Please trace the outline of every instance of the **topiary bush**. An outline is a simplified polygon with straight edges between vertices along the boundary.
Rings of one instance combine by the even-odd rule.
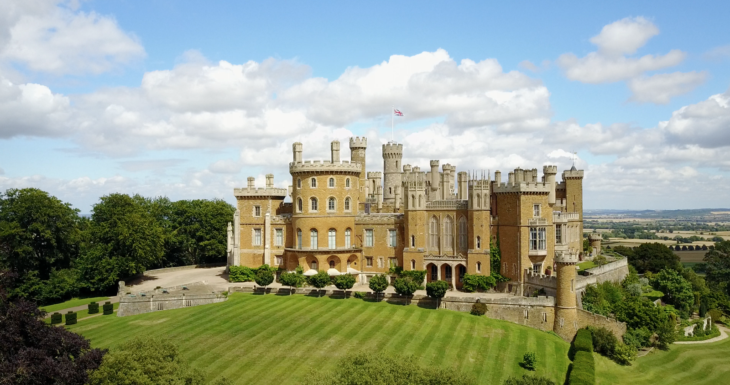
[[[534,371],[536,366],[537,362],[536,354],[533,352],[528,352],[523,355],[523,360],[520,364],[522,367],[528,370]]]
[[[63,318],[61,313],[56,312],[51,315],[51,323],[52,325],[56,324],[60,324],[62,322]]]
[[[592,334],[589,330],[585,329],[580,329],[577,333],[575,338],[573,342],[573,347],[575,352],[583,351],[591,353],[594,351],[593,346],[593,339]]]
[[[568,379],[568,385],[595,385],[595,364],[593,354],[585,351],[577,351],[575,355],[570,373]]]
[[[65,316],[65,325],[73,325],[77,323],[77,314],[72,311],[69,311]]]
[[[102,306],[103,310],[103,315],[109,315],[113,314],[113,304],[112,304],[108,301]]]
[[[95,302],[92,302],[87,305],[88,310],[88,314],[95,314],[99,313],[99,304]]]
[[[477,302],[473,304],[470,313],[473,315],[480,316],[485,315],[488,310],[487,305],[482,303]]]
[[[354,297],[357,299],[364,299],[365,297],[365,293],[361,292],[354,292]]]

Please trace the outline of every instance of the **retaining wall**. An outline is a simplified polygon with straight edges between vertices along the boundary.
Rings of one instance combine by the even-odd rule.
[[[620,340],[626,332],[626,324],[615,319],[592,313],[578,308],[578,325],[580,329],[589,326],[599,327],[604,327],[610,331]]]
[[[156,311],[166,310],[217,303],[227,300],[227,296],[219,293],[201,294],[185,294],[176,293],[172,294],[153,294],[142,296],[133,296],[126,295],[120,297],[120,304],[117,313],[119,317],[141,314]]]

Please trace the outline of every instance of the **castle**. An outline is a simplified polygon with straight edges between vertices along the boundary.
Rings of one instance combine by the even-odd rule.
[[[500,273],[510,280],[503,289],[522,296],[528,277],[540,276],[557,277],[555,323],[575,322],[576,296],[576,265],[582,253],[582,187],[583,171],[573,168],[562,172],[562,182],[556,182],[557,166],[544,166],[541,178],[537,169],[514,169],[504,182],[500,171],[494,172],[494,181],[488,173],[455,172],[457,167],[432,160],[428,170],[402,163],[403,145],[391,142],[382,145],[383,172],[366,172],[367,138],[354,137],[349,140],[350,160],[342,160],[340,142],[332,141],[330,161],[304,160],[302,143],[293,143],[293,160],[289,165],[292,182],[288,189],[274,187],[273,174],[266,175],[266,187],[255,187],[254,178],[249,176],[247,187],[233,189],[238,204],[233,223],[228,230],[228,266],[257,267],[266,264],[290,272],[300,265],[307,276],[323,270],[331,275],[352,274],[364,285],[373,275],[385,273],[394,265],[407,270],[426,270],[426,282],[445,280],[455,289],[461,288],[465,274],[491,275],[490,243],[498,245],[501,253]]]

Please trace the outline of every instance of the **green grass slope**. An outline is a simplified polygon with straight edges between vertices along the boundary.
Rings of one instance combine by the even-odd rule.
[[[472,374],[482,384],[500,384],[510,376],[527,373],[518,365],[526,351],[536,351],[538,362],[536,373],[563,383],[569,362],[567,356],[569,345],[556,336],[526,327],[459,312],[371,302],[355,299],[312,298],[300,295],[288,296],[241,294],[232,294],[228,301],[217,304],[124,317],[109,316],[90,318],[68,328],[89,338],[93,347],[110,348],[132,337],[150,335],[161,336],[179,344],[186,357],[192,364],[208,373],[208,381],[223,375],[239,384],[298,384],[313,370],[333,370],[341,356],[355,352],[413,354],[423,365],[435,365]]]
[[[606,358],[595,354],[597,384],[630,384],[634,385],[649,384],[691,384],[695,385],[708,384],[725,384],[730,383],[730,338],[722,341],[708,344],[686,345],[672,345],[669,351],[659,351],[637,359],[632,366],[626,367],[618,365]]]
[[[70,300],[57,304],[45,306],[41,307],[41,309],[47,311],[45,312],[51,313],[56,311],[75,307],[80,306],[87,305],[92,302],[97,302],[101,305],[110,297],[95,297],[91,298],[74,298]]]

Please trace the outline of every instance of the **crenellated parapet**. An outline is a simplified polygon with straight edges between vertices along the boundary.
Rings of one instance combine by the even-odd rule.
[[[404,215],[399,213],[372,213],[370,214],[360,214],[355,217],[355,224],[399,224],[403,222]]]
[[[284,188],[275,188],[271,187],[261,188],[250,188],[234,188],[234,196],[239,197],[274,197],[284,199],[288,194],[288,190]]]
[[[370,179],[382,179],[383,172],[367,172],[367,178]]]
[[[387,143],[382,145],[382,155],[384,159],[401,159],[403,155],[403,144],[392,143]]]
[[[289,166],[289,170],[292,175],[299,173],[333,173],[337,172],[340,173],[359,174],[362,169],[362,165],[359,163],[351,163],[347,160],[343,160],[340,162],[322,161],[318,160],[310,161],[309,160],[302,162],[290,162]]]
[[[574,167],[573,169],[564,171],[562,175],[563,180],[574,179],[583,179],[584,175],[584,171],[582,170],[576,170]]]
[[[570,221],[579,221],[580,217],[578,213],[570,212],[553,212],[553,222],[556,223],[566,223]]]
[[[354,149],[366,149],[367,147],[367,137],[351,137],[350,139],[349,146],[351,150]]]
[[[579,252],[574,249],[570,248],[566,251],[562,251],[556,250],[555,258],[555,262],[561,264],[577,264],[579,261]]]
[[[529,284],[535,286],[539,286],[556,289],[558,281],[556,276],[551,275],[547,275],[540,273],[536,273],[531,269],[525,269],[524,273],[525,279],[525,284]]]
[[[493,190],[496,193],[526,193],[549,194],[552,186],[548,183],[540,182],[520,182],[511,184],[509,183],[504,183],[498,184],[495,182]]]

